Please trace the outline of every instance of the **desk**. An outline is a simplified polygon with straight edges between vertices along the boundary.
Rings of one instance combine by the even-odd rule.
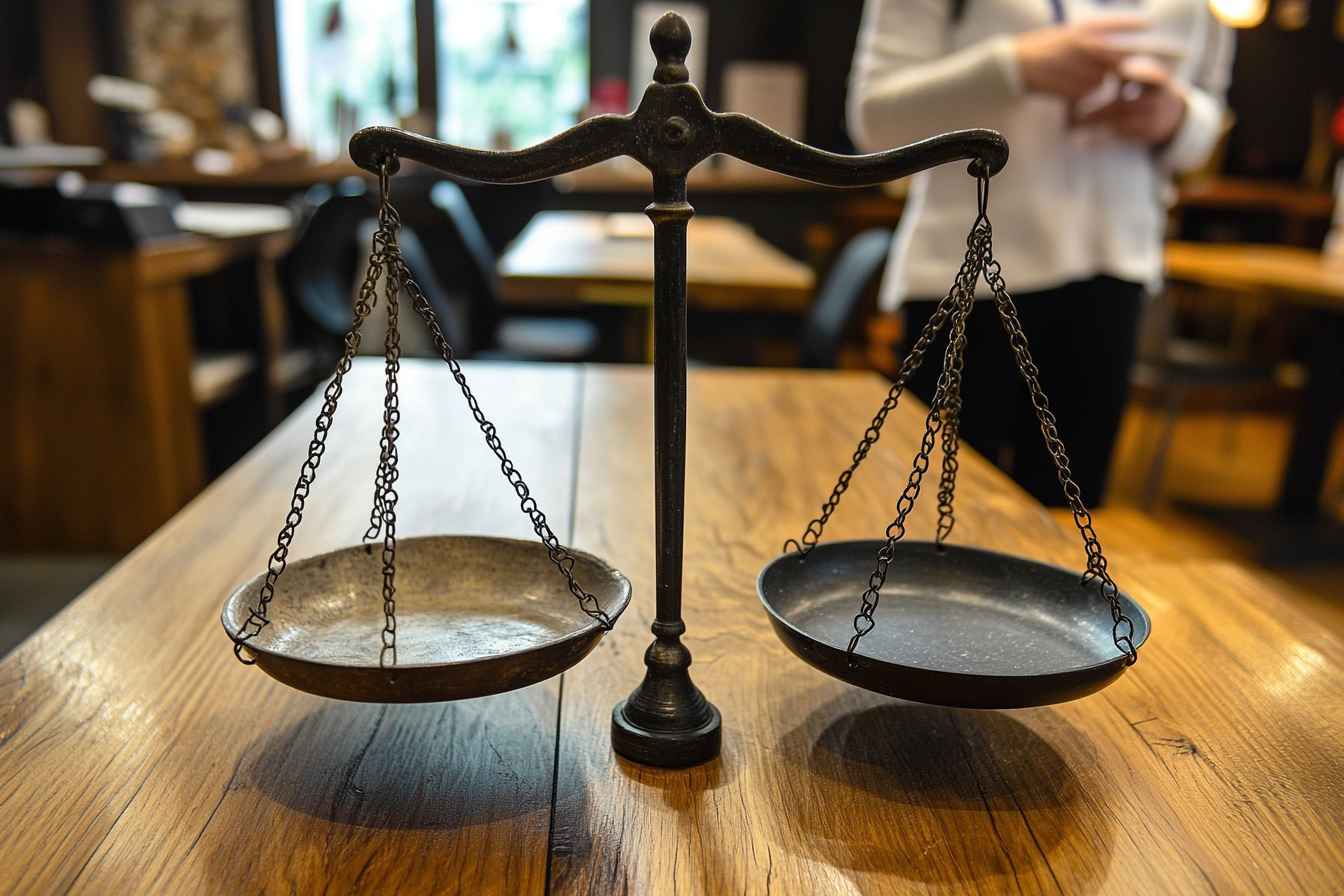
[[[552,211],[537,214],[501,257],[499,267],[501,296],[509,304],[530,306],[595,304],[649,307],[652,299],[653,269],[652,224],[647,224],[647,236],[613,236],[610,215],[588,212]],[[693,217],[688,228],[687,271],[688,304],[694,308],[725,311],[805,311],[810,305],[815,280],[811,269],[760,239],[746,226],[729,218]],[[631,219],[624,216],[614,217],[623,223]]]
[[[1333,209],[1334,197],[1330,192],[1306,187],[1290,182],[1245,178],[1211,177],[1180,184],[1176,206],[1173,210],[1178,215],[1186,211],[1203,209],[1247,213],[1267,213],[1280,216],[1283,222],[1284,238],[1294,245],[1304,244],[1313,226],[1329,218]]]
[[[1264,292],[1277,300],[1307,309],[1311,329],[1305,359],[1310,376],[1297,413],[1291,448],[1281,487],[1279,509],[1288,516],[1312,520],[1319,514],[1319,501],[1336,427],[1344,411],[1344,365],[1340,358],[1344,347],[1344,261],[1328,259],[1318,251],[1285,246],[1241,244],[1210,244],[1171,242],[1165,248],[1166,273],[1169,278],[1219,288]]]
[[[0,890],[138,892],[657,893],[1157,892],[1338,892],[1344,884],[1343,644],[1276,595],[1273,584],[1230,565],[1127,562],[1122,544],[1110,546],[1115,575],[1152,613],[1155,633],[1136,667],[1105,692],[1068,705],[1009,712],[952,711],[901,703],[849,688],[802,665],[772,636],[753,590],[757,569],[814,514],[886,388],[871,374],[693,370],[690,376],[685,605],[696,680],[724,714],[723,757],[684,772],[643,768],[613,757],[607,737],[611,706],[639,681],[653,607],[651,384],[647,369],[468,365],[478,395],[562,539],[600,554],[630,575],[636,597],[615,631],[564,678],[499,696],[444,705],[380,706],[328,702],[289,690],[235,662],[217,616],[231,585],[263,568],[310,434],[313,401],[68,609],[0,663],[0,805],[10,823],[0,841]],[[528,532],[496,464],[439,365],[404,361],[399,532]],[[382,400],[381,367],[371,358],[355,365],[294,551],[300,556],[350,543],[364,530]],[[963,449],[957,540],[1078,563],[1082,548],[1040,507],[982,459]],[[914,404],[893,411],[882,442],[832,522],[835,538],[875,535],[891,513],[923,416]],[[930,533],[937,508],[927,494],[911,533]]]
[[[288,232],[224,239],[182,236],[127,250],[100,248],[58,238],[0,240],[0,277],[8,288],[6,324],[0,330],[0,417],[7,425],[0,449],[0,542],[6,550],[117,551],[132,548],[200,491],[206,476],[193,381],[193,348],[186,281],[244,259],[256,259],[264,344],[258,348],[273,399],[281,367],[285,311],[273,265],[291,243]]]
[[[1337,313],[1344,313],[1344,259],[1330,259],[1318,251],[1290,246],[1254,244],[1200,243],[1173,241],[1165,245],[1166,273],[1170,278],[1218,287],[1272,291],[1284,301]]]
[[[336,160],[321,162],[303,159],[262,163],[252,167],[220,174],[202,172],[188,159],[162,160],[154,162],[108,161],[94,172],[93,179],[112,182],[129,181],[174,188],[191,188],[198,187],[237,190],[276,189],[299,191],[319,183],[332,183],[347,177],[366,177],[367,173],[344,157]]]
[[[637,311],[626,357],[651,361],[653,350],[652,330],[653,252],[652,225],[641,215],[549,210],[536,214],[503,255],[498,263],[500,299],[508,306],[538,308],[572,308],[588,306],[628,307]],[[762,312],[805,313],[812,303],[815,280],[812,269],[759,238],[750,228],[728,217],[699,216],[691,219],[687,239],[687,302],[691,309],[731,312]]]

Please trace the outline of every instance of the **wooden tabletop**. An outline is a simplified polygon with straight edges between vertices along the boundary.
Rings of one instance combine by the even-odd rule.
[[[639,681],[653,608],[651,386],[647,368],[469,366],[468,376],[561,538],[603,556],[630,575],[636,597],[614,633],[564,677],[510,694],[444,705],[378,706],[325,701],[292,691],[235,662],[217,616],[229,587],[261,570],[311,430],[312,402],[81,598],[0,663],[0,891],[45,892],[753,893],[1062,892],[1069,893],[1338,892],[1344,882],[1343,644],[1279,597],[1270,583],[1232,565],[1127,562],[1123,544],[1109,545],[1116,577],[1153,615],[1154,633],[1137,666],[1104,692],[1061,706],[1006,712],[957,711],[907,704],[849,688],[802,665],[772,636],[753,590],[757,570],[813,515],[885,390],[872,375],[699,370],[691,372],[685,587],[693,676],[724,716],[723,757],[689,771],[650,770],[613,757],[607,736],[611,707]],[[528,529],[444,370],[408,360],[402,390],[400,533],[489,532],[522,536]],[[352,543],[365,528],[381,406],[381,370],[371,359],[354,369],[294,550],[299,556]],[[1082,550],[1046,513],[979,457],[964,452],[956,539],[1076,565]],[[877,535],[895,504],[919,427],[920,408],[901,406],[832,523],[835,538]],[[934,506],[917,508],[913,536],[930,532]]]
[[[499,260],[500,292],[506,302],[519,305],[558,304],[651,305],[653,273],[652,225],[642,215],[634,216],[568,211],[539,212]],[[803,311],[810,306],[815,280],[810,268],[767,243],[745,225],[728,218],[698,217],[691,219],[688,234],[688,302],[693,307],[715,310]]]
[[[367,173],[345,157],[334,160],[319,162],[306,159],[296,159],[266,162],[224,173],[201,172],[190,159],[163,160],[150,162],[108,161],[93,174],[95,179],[105,181],[131,181],[161,186],[250,188],[255,187],[302,189],[316,184],[334,182],[346,177],[367,177]]]
[[[1319,251],[1291,246],[1258,244],[1173,242],[1165,244],[1165,263],[1167,276],[1173,279],[1232,289],[1268,291],[1285,300],[1344,312],[1344,259],[1329,258]]]
[[[1178,191],[1178,208],[1200,208],[1271,212],[1311,219],[1328,218],[1333,211],[1334,197],[1329,191],[1310,188],[1296,183],[1249,178],[1212,177],[1181,184]]]

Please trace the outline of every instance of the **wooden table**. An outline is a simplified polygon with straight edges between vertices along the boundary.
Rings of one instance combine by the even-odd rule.
[[[652,612],[651,383],[646,369],[470,366],[483,405],[563,538],[607,558],[631,576],[636,598],[615,632],[564,678],[505,695],[444,705],[378,706],[329,702],[288,690],[234,661],[217,616],[229,586],[263,567],[310,433],[313,403],[0,665],[0,802],[7,824],[0,846],[0,889],[33,892],[725,893],[1088,892],[1338,892],[1344,883],[1343,644],[1278,597],[1269,583],[1232,565],[1127,563],[1122,545],[1111,545],[1115,575],[1153,614],[1155,634],[1136,667],[1104,693],[1061,706],[1009,712],[951,711],[888,700],[829,680],[792,657],[770,632],[753,591],[757,570],[813,514],[885,389],[872,375],[695,370],[690,379],[686,608],[696,681],[724,713],[723,757],[684,772],[643,768],[613,757],[607,737],[611,706],[639,682]],[[523,535],[528,529],[445,372],[424,362],[404,363],[400,532],[479,531]],[[381,406],[381,372],[371,359],[355,368],[294,550],[301,555],[351,543],[364,529]],[[1076,563],[1082,550],[1042,509],[979,457],[963,453],[958,540]],[[833,522],[834,537],[872,536],[885,525],[910,458],[922,411],[903,405]],[[933,501],[916,510],[915,535],[931,531]]]
[[[0,444],[0,546],[8,550],[122,551],[137,545],[200,491],[205,481],[204,456],[198,416],[198,391],[210,388],[193,382],[194,353],[187,281],[244,260],[253,263],[262,333],[257,352],[277,420],[281,414],[279,394],[286,314],[274,266],[293,241],[287,231],[225,239],[185,235],[130,249],[103,248],[61,238],[0,240],[0,274],[9,289],[8,321],[0,330],[0,418],[9,426]]]
[[[1175,241],[1165,244],[1166,273],[1170,278],[1218,287],[1272,291],[1281,295],[1284,301],[1338,313],[1344,311],[1344,259],[1330,259],[1319,251],[1290,246],[1258,244],[1201,243]]]
[[[651,304],[653,275],[652,225],[638,217],[586,212],[554,211],[537,213],[499,261],[500,291],[506,302],[518,305],[630,305],[647,307]],[[726,217],[695,217],[688,229],[687,274],[688,303],[693,308],[730,311],[804,311],[810,306],[815,281],[811,269],[757,237],[747,226]],[[641,235],[613,235],[614,221],[621,226]]]
[[[1284,240],[1295,245],[1305,244],[1315,226],[1329,218],[1333,210],[1334,196],[1328,191],[1310,188],[1297,183],[1251,178],[1232,178],[1219,176],[1193,180],[1180,184],[1174,211],[1177,215],[1194,210],[1216,210],[1240,214],[1255,213],[1278,215],[1282,220]]]
[[[550,211],[537,214],[504,253],[498,264],[500,296],[506,304],[527,307],[571,308],[591,305],[632,307],[640,310],[639,327],[645,360],[651,359],[651,320],[653,276],[652,225],[641,215],[612,215],[590,212]],[[727,217],[693,217],[688,228],[687,269],[688,304],[691,308],[716,311],[804,313],[811,305],[815,281],[812,269],[759,238],[749,227]]]
[[[1172,279],[1237,291],[1253,290],[1306,310],[1310,337],[1306,340],[1304,360],[1308,369],[1308,381],[1297,411],[1292,442],[1280,490],[1279,510],[1289,516],[1313,522],[1319,515],[1320,493],[1325,481],[1335,430],[1344,412],[1344,293],[1344,260],[1328,258],[1318,251],[1286,246],[1249,244],[1211,244],[1171,242],[1165,248],[1166,274]]]
[[[108,161],[94,173],[94,179],[113,182],[130,181],[174,188],[202,187],[233,190],[278,189],[300,191],[316,184],[333,183],[347,177],[366,177],[368,173],[343,156],[335,160],[319,162],[307,159],[262,162],[252,167],[221,173],[201,172],[190,159],[162,160],[151,162]]]

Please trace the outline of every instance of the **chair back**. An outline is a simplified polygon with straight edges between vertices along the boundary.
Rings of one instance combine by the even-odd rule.
[[[443,286],[416,231],[403,224],[399,230],[398,243],[402,258],[412,278],[429,303],[447,340],[458,356],[465,357],[472,353],[474,345],[470,335],[470,302],[463,293]],[[402,335],[402,352],[408,356],[433,357],[438,356],[428,331],[410,304],[409,296],[403,293],[399,316]],[[365,334],[363,349],[369,353],[381,354],[386,326],[384,314],[379,314],[376,309]],[[358,243],[366,259],[378,226],[376,219],[368,218],[360,225]],[[358,289],[360,281],[354,281],[351,289]]]
[[[443,214],[450,226],[444,244],[436,243],[434,249],[435,267],[454,292],[463,295],[468,302],[471,342],[481,349],[493,345],[501,314],[497,283],[496,257],[461,187],[452,181],[443,179],[430,189],[430,204]]]
[[[844,246],[820,288],[801,337],[799,364],[804,368],[833,368],[836,364],[842,339],[867,288],[882,269],[890,249],[893,231],[882,228],[874,228],[859,233]]]
[[[325,186],[310,190],[305,202],[311,210],[302,224],[294,246],[279,265],[282,284],[291,301],[326,334],[339,337],[348,329],[352,317],[351,285],[362,260],[367,259],[367,246],[362,256],[358,249],[360,225],[375,214],[375,207],[362,182],[356,179],[333,190]]]

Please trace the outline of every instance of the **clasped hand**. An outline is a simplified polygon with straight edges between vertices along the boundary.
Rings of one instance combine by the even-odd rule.
[[[1152,22],[1140,16],[1113,16],[1084,22],[1053,26],[1023,33],[1016,38],[1015,49],[1023,83],[1028,91],[1056,96],[1072,104],[1094,93],[1114,77],[1122,83],[1114,100],[1072,118],[1074,125],[1102,125],[1119,137],[1159,147],[1171,140],[1183,121],[1186,105],[1184,93],[1162,64],[1125,46],[1118,37],[1149,29]]]

